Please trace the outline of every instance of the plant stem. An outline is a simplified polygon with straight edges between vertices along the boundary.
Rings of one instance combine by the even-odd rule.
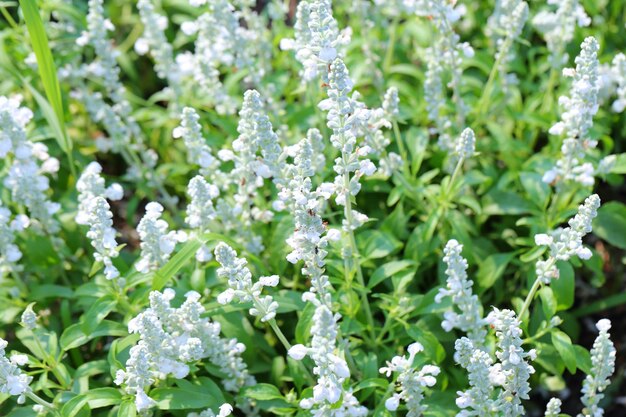
[[[290,344],[280,328],[277,324],[274,318],[268,321],[268,322],[276,335],[283,345],[288,352],[291,347],[291,344]]]
[[[453,188],[453,186],[460,171],[464,161],[464,158],[460,158],[457,162],[457,163],[454,170],[447,187],[445,195],[446,199],[447,200]]]
[[[409,164],[410,158],[409,158],[407,150],[404,145],[403,139],[401,135],[397,121],[393,120],[393,129],[395,138],[403,163],[403,170],[405,174],[410,177],[412,176],[411,171],[411,164]]]
[[[498,55],[491,70],[486,84],[477,106],[479,112],[477,119],[480,120],[483,116],[486,110],[484,108],[490,97],[493,89],[493,85],[497,76],[499,67],[500,67],[504,54],[498,53]],[[508,49],[508,45],[505,44],[499,49],[504,50]],[[510,38],[506,38],[505,43],[510,43],[511,42]]]
[[[531,303],[540,287],[542,283],[541,278],[537,277],[526,298],[523,305],[518,314],[518,318],[522,321],[524,315],[528,310]],[[546,269],[548,269],[557,262],[555,257],[550,257],[548,265],[547,263]]]
[[[399,16],[395,16],[393,20],[391,25],[389,42],[383,65],[383,70],[386,75],[389,71],[393,58],[394,49],[397,33],[397,29],[399,20]]]
[[[36,403],[45,407],[52,411],[54,415],[59,416],[60,414],[56,408],[52,403],[46,401],[33,392],[27,392],[25,395]]]
[[[374,327],[374,323],[368,299],[363,275],[359,259],[360,257],[353,229],[352,230],[353,221],[352,204],[349,191],[350,183],[349,174],[346,169],[344,173],[344,186],[346,194],[345,199],[345,209],[344,211],[347,224],[348,234],[350,246],[350,260],[349,264],[351,269],[355,266],[358,283],[361,287],[360,294],[367,318],[371,340],[375,340]],[[346,153],[342,151],[342,157],[347,163],[348,157]]]

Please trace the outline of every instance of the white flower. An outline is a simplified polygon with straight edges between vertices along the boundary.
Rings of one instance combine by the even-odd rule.
[[[599,47],[597,40],[592,37],[587,37],[581,45],[581,53],[576,59],[576,69],[572,71],[573,80],[569,96],[563,96],[558,100],[564,111],[561,116],[561,121],[557,123],[550,129],[550,133],[556,135],[565,135],[561,149],[562,155],[551,170],[557,174],[544,176],[544,180],[575,181],[587,186],[593,185],[594,169],[590,163],[581,164],[587,149],[596,147],[598,142],[589,138],[589,132],[593,124],[593,117],[598,111],[598,97],[600,85],[599,78],[599,65],[597,55]]]
[[[24,403],[26,395],[31,391],[29,385],[33,378],[23,373],[19,367],[20,366],[25,365],[28,359],[24,360],[25,355],[13,355],[10,360],[7,358],[5,350],[8,344],[4,339],[0,338],[0,393],[7,394],[14,396],[18,396],[18,403],[20,404]]]
[[[418,343],[414,343],[408,347],[409,357],[397,356],[387,362],[387,366],[379,369],[380,373],[384,374],[389,378],[394,372],[398,374],[395,383],[397,392],[385,401],[385,406],[388,410],[393,411],[397,409],[401,399],[405,402],[408,410],[407,416],[412,417],[418,417],[422,415],[427,407],[423,402],[424,398],[425,388],[434,386],[436,382],[435,378],[440,372],[440,368],[433,365],[424,365],[420,370],[413,367],[415,355],[423,350],[423,346]]]
[[[472,293],[472,288],[473,282],[469,280],[466,272],[468,265],[466,260],[460,255],[463,247],[458,241],[451,239],[446,245],[444,252],[445,255],[443,259],[447,266],[446,272],[447,278],[447,284],[446,288],[441,288],[435,298],[436,303],[441,302],[444,297],[450,297],[453,304],[460,312],[448,311],[444,314],[444,320],[441,326],[447,331],[457,328],[467,333],[472,342],[479,346],[483,344],[487,332],[485,328],[486,323],[482,315],[482,307],[476,295]]]
[[[221,339],[220,334],[220,325],[202,316],[205,311],[203,306],[199,303],[199,294],[192,291],[185,294],[186,300],[179,308],[173,308],[170,303],[175,294],[173,290],[167,289],[162,293],[154,290],[150,295],[150,307],[128,322],[129,333],[139,333],[140,338],[137,344],[130,349],[130,356],[126,363],[125,370],[118,370],[114,383],[124,386],[125,391],[135,395],[137,410],[141,411],[152,407],[156,404],[145,392],[146,388],[170,375],[176,378],[183,378],[189,373],[189,364],[206,358],[224,374],[222,382],[226,390],[236,392],[243,386],[255,384],[254,379],[249,374],[240,356],[243,350],[236,339]],[[227,409],[220,410],[226,415]]]
[[[163,211],[163,206],[156,202],[151,202],[146,205],[146,212],[137,227],[137,231],[141,240],[141,253],[140,258],[136,264],[137,270],[144,273],[158,269],[166,263],[174,249],[177,242],[182,242],[186,240],[186,236],[183,232],[169,231],[167,222],[161,218]]]
[[[560,415],[561,411],[561,407],[562,403],[560,399],[556,398],[551,398],[546,407],[546,410],[544,416],[547,417],[557,417]]]
[[[308,348],[301,344],[296,344],[298,345],[294,345],[289,349],[288,354],[292,359],[297,360],[301,360],[308,354],[309,350]]]
[[[591,352],[591,356],[592,366],[590,374],[585,377],[582,390],[583,395],[581,400],[585,407],[582,412],[578,417],[593,416],[602,416],[604,411],[599,404],[604,396],[603,392],[608,386],[610,382],[609,378],[615,372],[615,366],[616,350],[608,332],[611,327],[611,322],[607,319],[602,319],[597,322],[596,326],[599,331],[599,335],[595,340]]]
[[[112,262],[112,259],[117,257],[119,253],[118,245],[115,239],[116,232],[113,226],[112,219],[113,215],[110,210],[110,206],[104,198],[100,196],[96,196],[88,201],[85,213],[85,222],[90,228],[86,236],[91,240],[91,244],[94,248],[96,252],[94,255],[95,260],[104,264],[105,268],[105,275],[107,279],[111,280],[119,277],[119,272]]]
[[[21,324],[26,328],[30,330],[36,329],[37,325],[37,316],[35,312],[33,310],[33,304],[29,304],[26,308],[22,314],[21,319]]]
[[[579,210],[575,217],[569,220],[569,227],[562,229],[558,229],[548,234],[536,234],[535,241],[537,245],[544,245],[549,247],[550,252],[547,260],[538,260],[536,264],[536,273],[538,278],[545,284],[549,284],[552,279],[558,278],[560,272],[556,266],[557,260],[569,260],[572,256],[576,256],[582,259],[589,259],[592,255],[591,251],[587,248],[583,246],[582,239],[584,236],[592,231],[592,220],[596,217],[598,208],[600,207],[600,199],[596,193],[587,198],[583,204],[579,206]]]
[[[227,293],[228,295],[222,296],[220,302],[235,299],[240,302],[245,302],[252,301],[253,306],[250,310],[251,315],[261,317],[261,321],[265,322],[274,318],[278,307],[278,303],[274,301],[272,297],[268,295],[261,297],[260,295],[264,285],[263,281],[273,284],[278,280],[278,276],[269,277],[265,280],[260,280],[253,284],[250,270],[246,266],[247,262],[245,259],[237,258],[237,253],[229,246],[223,243],[219,243],[215,249],[215,259],[221,266],[217,271],[219,278],[228,278],[228,284],[232,292]]]

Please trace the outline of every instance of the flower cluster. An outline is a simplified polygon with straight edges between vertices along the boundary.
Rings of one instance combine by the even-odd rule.
[[[401,400],[405,402],[408,411],[407,417],[421,417],[427,407],[423,403],[425,388],[434,386],[436,382],[436,377],[440,372],[440,368],[433,365],[424,365],[419,370],[414,367],[414,360],[416,355],[425,349],[420,343],[416,342],[408,346],[407,350],[409,354],[408,357],[398,356],[387,362],[387,366],[380,368],[380,373],[390,377],[394,372],[398,374],[396,380],[397,392],[385,401],[385,407],[390,411],[395,411],[399,406]]]
[[[112,280],[117,278],[121,275],[118,270],[113,264],[112,259],[119,256],[120,249],[115,238],[116,232],[113,226],[113,216],[108,203],[104,197],[97,196],[90,200],[86,212],[88,213],[84,221],[90,228],[86,235],[91,241],[92,246],[95,250],[94,259],[98,262],[102,262],[105,268],[104,271],[106,279]],[[121,278],[118,283],[123,284],[123,280]]]
[[[494,39],[497,47],[496,63],[498,64],[503,89],[506,93],[509,85],[517,84],[517,79],[515,74],[507,74],[507,64],[515,57],[511,52],[511,48],[515,39],[520,35],[528,17],[528,5],[525,1],[519,0],[498,0],[493,13],[488,20],[487,25],[488,30]]]
[[[102,168],[98,162],[91,162],[83,171],[76,184],[76,188],[78,192],[78,207],[77,214],[75,219],[77,224],[82,225],[87,225],[90,214],[89,209],[91,205],[92,201],[95,197],[103,197],[111,201],[117,201],[123,199],[123,189],[120,184],[114,183],[106,187],[104,178],[101,176]]]
[[[27,395],[32,391],[29,385],[33,378],[23,373],[19,367],[25,365],[28,361],[28,356],[21,354],[15,354],[8,358],[5,351],[8,344],[9,343],[0,337],[0,393],[18,397],[18,403],[23,404]]]
[[[217,160],[213,155],[210,148],[203,137],[201,127],[199,123],[199,116],[194,108],[186,107],[182,110],[181,124],[173,130],[172,134],[175,139],[182,138],[184,142],[187,152],[187,159],[189,163],[200,166],[202,173],[208,172],[215,167]]]
[[[351,33],[349,29],[340,31],[332,13],[332,3],[328,0],[308,0],[299,2],[296,14],[295,33],[295,39],[282,39],[280,45],[282,50],[296,50],[296,58],[303,66],[302,77],[303,81],[310,81],[320,76],[325,81],[328,74],[327,66],[340,56],[340,49],[350,42]]]
[[[438,136],[439,146],[444,150],[451,150],[454,146],[450,130],[458,132],[465,124],[465,116],[468,110],[460,93],[463,57],[471,57],[475,54],[469,43],[461,43],[459,35],[453,30],[453,24],[459,20],[465,12],[465,5],[454,6],[454,2],[443,0],[425,0],[423,7],[419,7],[419,14],[432,16],[432,21],[436,29],[435,39],[432,44],[425,52],[425,58],[427,66],[424,84],[424,93],[429,118],[434,124],[431,133]],[[444,113],[447,100],[447,94],[444,85],[444,78],[451,78],[446,87],[452,90],[452,100],[454,104],[457,118],[455,123]]]
[[[187,207],[185,222],[195,231],[196,235],[201,236],[210,231],[210,227],[212,223],[216,218],[217,214],[212,201],[219,196],[219,188],[207,182],[203,176],[198,175],[190,180],[187,189],[187,193],[190,198],[190,202]],[[196,259],[200,262],[205,262],[210,260],[212,255],[209,249],[203,244],[196,253]]]
[[[17,263],[23,255],[19,248],[15,243],[15,233],[23,230],[29,226],[29,220],[27,216],[23,215],[18,215],[11,219],[11,212],[8,208],[4,207],[0,200],[0,278],[13,272],[18,272],[22,269]]]
[[[264,287],[275,287],[278,283],[280,278],[276,275],[260,277],[258,281],[253,284],[250,270],[246,267],[247,261],[237,257],[237,253],[229,246],[224,243],[219,243],[215,249],[215,258],[221,266],[217,271],[219,278],[227,278],[229,287],[217,297],[220,304],[229,304],[234,298],[240,302],[247,302],[252,301],[253,306],[250,310],[250,314],[254,316],[260,316],[262,323],[271,320],[275,317],[278,303],[273,300],[272,296],[268,295],[261,297],[261,293]]]
[[[607,319],[602,319],[597,322],[596,326],[599,331],[599,335],[594,342],[591,352],[592,369],[589,375],[587,375],[583,383],[582,395],[582,402],[585,407],[579,417],[590,416],[602,416],[604,411],[599,405],[600,402],[604,396],[603,392],[608,386],[610,382],[609,379],[615,370],[615,364],[616,350],[610,338],[609,331],[611,327],[611,322]]]
[[[143,55],[149,52],[154,60],[156,73],[162,79],[167,80],[169,88],[176,98],[182,90],[181,81],[180,66],[175,62],[173,48],[167,39],[164,32],[168,25],[168,20],[166,16],[158,14],[151,0],[138,0],[137,5],[141,20],[144,26],[144,32],[140,38],[135,42],[135,50],[139,55]]]
[[[566,47],[573,38],[576,27],[585,27],[590,25],[591,20],[578,0],[547,0],[548,5],[557,5],[556,11],[545,10],[541,11],[534,16],[532,23],[543,35],[551,54],[550,59],[551,64],[555,69],[559,69],[567,62],[568,58],[566,51]]]
[[[176,294],[172,289],[167,289],[162,293],[156,291],[150,292],[150,307],[129,322],[128,327],[130,333],[139,333],[140,341],[130,349],[130,357],[126,363],[125,370],[117,370],[115,383],[123,386],[127,392],[134,395],[137,412],[151,408],[156,403],[147,395],[146,390],[158,380],[162,380],[171,375],[178,379],[183,378],[189,373],[189,363],[208,358],[220,371],[224,388],[230,391],[237,392],[241,387],[255,383],[254,378],[250,376],[240,355],[245,350],[245,346],[234,339],[221,339],[220,334],[221,328],[219,324],[202,317],[205,308],[199,303],[200,295],[192,291],[187,293],[185,302],[177,309],[170,306]]]
[[[589,259],[592,255],[591,251],[587,248],[583,246],[582,238],[592,230],[592,221],[596,216],[601,203],[598,194],[593,194],[585,200],[584,204],[579,206],[579,210],[575,217],[569,220],[569,227],[555,230],[549,234],[539,234],[535,235],[535,243],[540,246],[544,245],[549,247],[550,251],[549,256],[547,260],[539,260],[536,264],[536,270],[537,278],[547,285],[554,279],[559,278],[559,271],[556,265],[557,260],[569,260],[572,256],[576,256],[582,259]]]
[[[463,247],[458,241],[452,239],[446,245],[444,252],[445,255],[443,259],[447,266],[446,272],[447,278],[447,284],[446,288],[441,288],[435,298],[436,303],[440,303],[444,297],[449,297],[452,301],[453,305],[457,307],[460,313],[451,310],[445,311],[442,326],[447,332],[457,328],[467,333],[471,341],[478,346],[482,345],[487,332],[485,328],[486,323],[481,311],[482,307],[476,295],[472,293],[472,288],[473,282],[468,279],[466,270],[468,266],[467,261],[460,255]]]
[[[561,411],[561,407],[562,403],[560,399],[555,398],[551,398],[546,407],[546,411],[544,415],[546,417],[557,417],[560,415]]]
[[[169,226],[165,220],[161,219],[163,211],[163,206],[156,202],[151,202],[146,205],[145,214],[140,221],[137,227],[137,231],[141,240],[141,253],[140,258],[136,264],[137,270],[144,273],[156,270],[165,264],[174,250],[177,242],[185,242],[188,236],[182,231],[168,231]]]
[[[612,110],[618,113],[623,112],[626,107],[626,55],[619,53],[613,58],[611,70],[613,79],[616,81],[617,85],[616,93],[618,98],[612,103]]]
[[[596,147],[597,141],[589,138],[589,131],[593,124],[593,117],[598,111],[598,98],[599,86],[598,69],[599,65],[597,55],[599,47],[596,39],[588,36],[581,45],[581,53],[576,59],[576,69],[568,68],[563,70],[564,75],[572,77],[573,81],[569,97],[563,96],[558,100],[564,110],[560,121],[551,127],[550,133],[554,135],[566,135],[561,148],[562,156],[554,167],[545,173],[543,178],[544,182],[551,183],[558,181],[575,181],[585,185],[594,185],[594,167],[589,163],[580,163],[587,149]]]
[[[524,414],[524,409],[520,400],[528,399],[530,391],[529,378],[536,371],[526,360],[535,360],[536,354],[535,349],[525,352],[522,347],[522,331],[519,327],[521,323],[513,311],[504,309],[500,310],[496,308],[486,317],[488,322],[495,330],[497,341],[497,347],[496,356],[499,361],[490,369],[490,379],[502,387],[499,397],[498,411],[504,416],[520,416]]]
[[[29,212],[29,217],[37,227],[52,233],[58,231],[59,227],[58,223],[53,216],[60,208],[59,204],[48,200],[47,193],[50,187],[48,177],[42,174],[58,172],[59,166],[59,161],[49,156],[47,146],[42,143],[34,143],[27,139],[26,126],[34,116],[29,109],[20,106],[21,97],[8,98],[1,95],[0,100],[0,158],[11,161],[8,165],[8,172],[3,181],[4,186],[10,191],[14,202],[27,208]],[[6,155],[13,155],[12,161]]]

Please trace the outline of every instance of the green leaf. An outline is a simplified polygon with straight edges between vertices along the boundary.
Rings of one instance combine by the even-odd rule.
[[[521,182],[524,189],[530,198],[529,200],[534,204],[540,208],[544,208],[547,204],[550,193],[550,186],[544,182],[540,174],[532,172],[523,172],[519,174]]]
[[[152,289],[160,291],[175,274],[190,260],[195,257],[195,254],[202,244],[198,239],[191,239],[185,243],[181,250],[176,253],[169,261],[154,274]]]
[[[108,295],[97,300],[86,313],[82,321],[81,329],[85,334],[89,334],[93,332],[101,321],[114,309],[117,304],[117,300],[113,295]]]
[[[559,269],[559,279],[552,280],[551,287],[557,303],[557,311],[567,310],[574,304],[575,288],[575,279],[573,266],[567,262],[558,262],[557,265]]]
[[[117,417],[136,417],[136,407],[133,400],[129,399],[125,399],[121,404],[118,410]]]
[[[201,394],[197,392],[178,388],[156,388],[149,393],[150,397],[156,401],[159,409],[164,410],[177,410],[196,409],[214,407],[216,402],[214,398],[207,394]]]
[[[62,407],[61,412],[62,417],[75,417],[83,408],[83,407],[87,406],[88,400],[85,394],[77,395],[71,399]]]
[[[551,334],[552,343],[556,349],[563,360],[564,363],[570,373],[575,374],[577,366],[576,353],[569,336],[563,332],[555,329]]]
[[[107,320],[103,320],[96,328],[94,331],[89,334],[85,334],[82,329],[82,323],[78,323],[66,328],[61,336],[60,341],[61,348],[65,351],[81,346],[87,343],[92,339],[103,336],[125,336],[128,334],[127,327],[121,323],[111,321]]]
[[[616,201],[612,201],[605,204],[598,209],[598,214],[593,223],[593,230],[596,235],[613,245],[622,249],[626,249],[626,205]]]
[[[378,268],[376,270],[371,276],[368,283],[367,287],[370,289],[374,287],[386,279],[397,273],[406,269],[412,266],[415,266],[415,262],[410,260],[400,260],[398,261],[394,261],[384,264]]]
[[[72,162],[71,155],[72,143],[65,129],[64,118],[64,113],[60,86],[57,76],[57,71],[48,42],[43,22],[40,15],[36,0],[19,0],[23,15],[30,37],[31,42],[37,61],[39,72],[48,101],[53,110],[57,120],[58,126],[54,128],[61,136],[56,138],[62,150],[69,155]]]
[[[253,386],[246,387],[242,389],[242,396],[246,398],[257,400],[264,400],[283,399],[283,396],[276,386],[269,384],[261,383]]]
[[[539,291],[539,295],[541,299],[542,303],[542,308],[546,319],[549,320],[555,315],[557,307],[557,302],[554,296],[553,292],[551,288],[546,286]]]
[[[577,367],[581,370],[586,374],[590,374],[591,372],[592,363],[590,353],[587,349],[582,346],[578,345],[574,345],[574,349],[576,354]]]
[[[315,306],[311,303],[307,303],[296,325],[295,332],[295,338],[297,343],[304,344],[306,343],[310,336],[310,330],[312,326],[312,320],[315,310]]]
[[[511,260],[514,256],[514,253],[502,253],[488,256],[484,261],[480,263],[479,269],[476,275],[477,283],[482,290],[484,290],[492,287],[497,280],[502,276]]]
[[[119,404],[122,398],[122,396],[119,390],[114,388],[108,387],[98,388],[89,390],[85,395],[87,399],[90,409],[102,408]]]
[[[364,258],[371,259],[375,259],[387,256],[399,249],[403,245],[394,236],[389,233],[387,233],[375,230],[367,231],[361,234],[367,236],[365,242],[363,251],[361,254]]]

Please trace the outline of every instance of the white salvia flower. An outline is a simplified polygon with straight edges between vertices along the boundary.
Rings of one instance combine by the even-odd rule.
[[[596,326],[599,331],[599,335],[595,340],[591,352],[592,367],[590,374],[585,377],[582,390],[583,395],[581,399],[585,407],[579,417],[593,416],[594,417],[602,417],[605,411],[598,405],[604,396],[603,392],[608,386],[610,382],[609,378],[614,373],[615,369],[616,350],[612,341],[611,342],[609,331],[611,327],[611,322],[607,319],[602,319],[597,322]]]
[[[219,243],[215,249],[215,258],[221,266],[217,271],[219,278],[228,278],[228,284],[230,288],[226,291],[227,296],[222,298],[220,301],[230,302],[233,298],[240,302],[247,302],[252,301],[253,306],[250,310],[250,314],[254,316],[260,316],[262,323],[271,320],[276,316],[276,311],[278,307],[278,303],[273,300],[272,296],[268,295],[261,297],[261,293],[265,284],[276,284],[277,277],[261,277],[256,283],[252,284],[252,276],[250,270],[246,267],[247,261],[241,258],[237,258],[237,254],[231,247],[224,243]]]
[[[37,327],[37,316],[33,309],[33,304],[29,304],[26,308],[22,314],[20,324],[31,331]]]
[[[488,32],[491,34],[497,45],[497,51],[496,60],[499,64],[500,79],[506,92],[511,81],[516,81],[515,74],[507,74],[507,64],[515,57],[511,50],[514,41],[520,35],[528,17],[528,5],[525,1],[517,0],[497,0],[494,12],[488,20],[487,25]]]
[[[142,36],[138,41],[140,44],[139,48],[141,52],[150,52],[155,64],[155,70],[160,79],[167,80],[169,86],[178,98],[177,93],[181,91],[180,78],[181,78],[179,68],[176,64],[173,57],[173,48],[166,38],[164,31],[168,24],[167,17],[157,13],[151,0],[138,0],[137,5],[141,20],[144,26],[144,32]]]
[[[546,410],[544,416],[547,417],[559,417],[559,416],[561,412],[561,407],[562,403],[560,399],[556,398],[551,398],[546,407]]]
[[[193,229],[195,229],[195,233],[201,235],[209,232],[212,223],[216,218],[217,214],[213,205],[213,200],[219,196],[219,189],[214,185],[208,183],[201,175],[198,175],[191,179],[188,185],[187,192],[190,198],[190,202],[187,208],[185,222]],[[211,260],[211,253],[204,244],[196,253],[196,259],[201,262],[205,262]]]
[[[303,81],[310,81],[320,76],[326,82],[328,64],[334,61],[340,54],[342,47],[348,44],[350,40],[350,31],[340,31],[332,13],[332,3],[328,0],[307,0],[299,2],[296,14],[295,39],[281,39],[281,49],[296,51],[296,59],[304,66],[301,73]]]
[[[613,79],[616,81],[617,85],[616,93],[618,98],[612,103],[612,111],[619,113],[623,112],[626,107],[626,55],[619,53],[613,58],[611,70]]]
[[[185,295],[186,301],[178,308],[171,307],[171,301],[175,296],[173,289],[167,289],[162,293],[156,291],[150,292],[150,307],[129,322],[128,327],[130,333],[139,333],[140,341],[130,349],[130,356],[123,371],[118,369],[115,380],[116,385],[123,385],[126,392],[135,395],[137,411],[147,410],[156,404],[144,391],[158,380],[165,380],[170,374],[178,379],[184,378],[189,372],[189,364],[207,358],[213,365],[217,366],[224,377],[222,381],[225,389],[236,393],[241,387],[254,384],[254,378],[250,376],[240,355],[246,348],[235,339],[222,339],[220,336],[221,326],[202,316],[206,309],[199,303],[200,295],[192,290]],[[224,408],[221,412],[225,416],[228,409]]]
[[[490,415],[497,410],[498,405],[494,398],[495,385],[501,385],[499,375],[501,370],[500,366],[494,366],[493,361],[489,354],[479,347],[477,348],[471,340],[465,337],[463,337],[455,341],[455,359],[468,373],[468,377],[470,388],[464,391],[457,392],[458,396],[456,400],[457,406],[463,410],[457,414],[458,417],[485,416]],[[480,346],[484,345],[484,341],[480,341]]]
[[[82,225],[86,225],[89,217],[88,208],[92,200],[96,197],[103,197],[113,201],[120,200],[123,196],[123,191],[122,186],[116,183],[112,184],[108,187],[105,187],[105,180],[101,177],[102,168],[98,162],[91,162],[84,170],[76,183],[76,187],[79,194],[78,199],[79,204],[76,219],[76,223]]]
[[[455,159],[464,160],[474,155],[475,149],[475,136],[474,131],[470,128],[465,128],[455,143],[454,152]]]
[[[408,410],[407,417],[419,417],[423,414],[427,407],[423,402],[425,389],[434,386],[436,382],[436,377],[440,372],[440,368],[433,365],[425,365],[419,370],[413,367],[413,363],[416,355],[424,349],[420,343],[415,342],[406,349],[409,353],[408,357],[398,356],[387,362],[387,366],[380,368],[379,372],[389,377],[395,372],[398,374],[395,382],[397,391],[390,399],[386,400],[385,405],[388,410],[393,411],[398,407],[400,399],[405,402]]]
[[[199,413],[189,413],[186,417],[226,417],[230,415],[233,411],[233,407],[229,404],[225,403],[219,407],[219,412],[217,413],[210,409],[205,410]]]
[[[41,174],[49,172],[38,164],[51,159],[47,152],[47,147],[41,143],[35,144],[28,140],[26,133],[26,126],[32,118],[33,114],[28,108],[20,107],[21,97],[8,98],[0,95],[0,158],[10,162],[8,172],[2,184],[10,190],[13,201],[27,208],[31,219],[36,221],[37,225],[49,232],[53,233],[59,230],[59,225],[52,215],[60,209],[60,205],[49,200],[46,194],[50,188],[48,178]],[[12,161],[6,157],[10,152],[13,156]]]
[[[495,309],[488,315],[487,320],[495,330],[497,339],[497,347],[496,356],[501,367],[499,371],[504,378],[501,391],[499,395],[499,413],[504,416],[516,417],[524,415],[524,408],[521,401],[529,398],[530,386],[528,380],[535,370],[525,359],[533,360],[537,357],[534,349],[527,352],[523,351],[520,325],[520,321],[513,311]]]
[[[7,208],[2,206],[2,202],[0,200],[0,278],[12,272],[18,272],[22,269],[18,262],[23,255],[19,248],[15,243],[15,233],[24,230],[29,224],[28,216],[22,215],[15,216],[11,221],[11,211]]]
[[[443,150],[451,150],[454,145],[449,131],[455,126],[458,132],[465,123],[465,116],[468,110],[460,94],[463,58],[473,56],[473,51],[470,45],[466,43],[460,43],[460,37],[453,29],[453,25],[465,12],[464,6],[454,7],[454,2],[443,0],[426,0],[418,10],[419,14],[432,16],[432,21],[437,31],[434,42],[425,52],[425,58],[427,67],[424,84],[424,92],[429,119],[434,123],[433,133],[439,136],[438,143]],[[447,99],[447,91],[443,80],[449,76],[450,80],[447,86],[452,92],[452,99],[457,117],[454,123],[444,112]]]
[[[549,246],[550,252],[547,260],[539,260],[536,264],[536,270],[537,278],[547,285],[554,279],[559,278],[559,271],[555,264],[559,260],[568,261],[573,255],[585,260],[592,256],[591,250],[583,246],[582,239],[584,236],[592,231],[592,221],[597,215],[597,211],[601,203],[598,194],[593,194],[585,200],[584,204],[580,205],[577,213],[574,218],[570,219],[568,223],[569,227],[562,229],[558,229],[548,234],[539,234],[535,236],[535,243],[540,246]]]
[[[591,20],[578,0],[548,0],[547,3],[551,5],[558,5],[555,11],[544,10],[536,14],[531,23],[542,33],[547,44],[548,50],[551,52],[550,61],[554,69],[560,68],[567,62],[568,57],[565,51],[567,46],[573,39],[576,26],[585,27],[591,23]]]
[[[435,298],[436,303],[440,303],[444,297],[450,297],[453,304],[461,312],[447,311],[444,315],[444,320],[441,326],[447,331],[457,328],[467,333],[469,337],[476,346],[482,346],[487,332],[485,328],[486,322],[482,315],[482,307],[476,295],[472,293],[472,288],[473,282],[469,280],[466,272],[468,265],[466,260],[460,255],[463,247],[458,241],[451,239],[446,245],[444,252],[445,255],[443,259],[447,266],[446,273],[447,277],[447,284],[446,288],[441,288]]]
[[[195,164],[206,170],[213,167],[216,160],[202,135],[201,127],[199,123],[199,116],[193,108],[185,107],[182,112],[181,124],[173,130],[173,138],[183,138],[187,151],[187,159],[189,163]]]
[[[385,92],[382,108],[384,110],[385,116],[388,120],[392,120],[397,118],[399,114],[399,102],[398,91],[396,87],[391,87]]]
[[[569,97],[563,96],[559,98],[559,102],[564,111],[561,116],[561,120],[550,129],[551,135],[565,135],[561,149],[562,155],[555,165],[544,178],[544,182],[565,181],[576,181],[586,185],[593,185],[593,167],[589,164],[581,164],[587,149],[596,147],[598,142],[589,138],[589,131],[593,124],[593,117],[598,111],[598,100],[599,84],[598,69],[599,65],[597,55],[599,47],[596,39],[588,36],[581,45],[581,53],[576,59],[576,69],[572,71],[573,79]]]
[[[5,350],[8,344],[9,343],[0,337],[0,393],[18,397],[17,402],[22,405],[25,401],[26,395],[32,391],[29,385],[33,378],[23,373],[19,367],[18,363],[22,365],[26,363],[17,354],[10,358],[7,358]]]
[[[155,270],[167,263],[171,254],[174,250],[177,242],[181,242],[185,241],[187,237],[185,233],[181,231],[168,231],[169,226],[165,220],[161,219],[163,211],[163,206],[156,202],[151,202],[146,205],[146,213],[140,221],[137,229],[141,242],[141,254],[136,266],[138,271],[144,273]]]
[[[113,226],[112,215],[109,205],[103,196],[96,196],[88,202],[86,209],[86,223],[91,228],[87,233],[87,237],[91,240],[91,244],[94,248],[96,252],[94,255],[95,260],[104,264],[106,278],[110,280],[118,278],[120,274],[116,267],[112,264],[112,259],[119,255],[118,245],[115,239],[116,232]]]

